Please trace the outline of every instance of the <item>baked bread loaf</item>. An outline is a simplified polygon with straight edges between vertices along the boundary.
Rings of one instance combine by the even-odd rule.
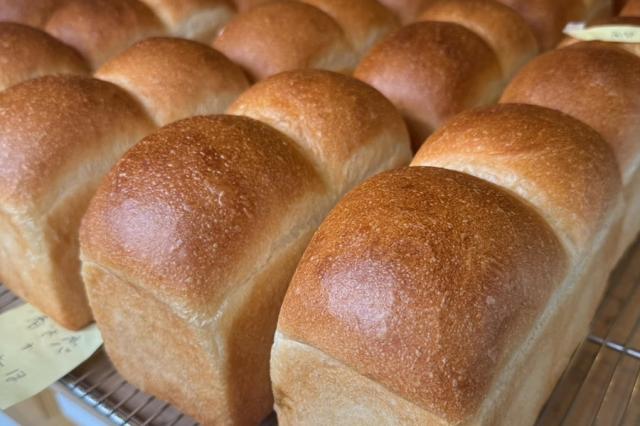
[[[166,32],[164,27],[154,13],[143,3],[138,0],[64,0],[62,4],[56,8],[45,26],[46,31],[60,40],[75,48],[88,59],[93,69],[97,68],[107,60],[124,50],[137,41],[155,35],[160,35]]]
[[[44,25],[47,19],[56,6],[60,4],[61,0],[0,0],[0,21],[7,21],[19,23],[35,27],[40,27]]]
[[[14,84],[33,78],[51,74],[88,74],[90,69],[80,54],[70,47],[52,37],[46,33],[34,28],[25,25],[9,22],[0,22],[0,69],[0,91]]]
[[[83,221],[81,235],[83,274],[90,301],[108,353],[121,375],[141,389],[170,402],[204,424],[256,424],[271,412],[273,402],[268,370],[270,350],[280,304],[297,263],[312,233],[339,195],[368,175],[405,164],[410,160],[409,139],[401,117],[389,101],[372,88],[352,78],[324,71],[310,70],[279,74],[253,86],[236,100],[229,111],[277,123],[278,129],[249,117],[224,115],[189,118],[170,124],[144,139],[128,152],[104,180]]]
[[[145,3],[158,15],[168,29],[170,34],[174,36],[197,40],[203,42],[210,42],[226,22],[232,17],[234,10],[232,3],[228,0],[141,0]]]
[[[510,79],[524,64],[538,54],[538,46],[535,36],[526,21],[512,9],[494,0],[437,0],[422,13],[418,19],[422,21],[431,21],[452,22],[463,26],[480,36],[496,53],[506,79]]]
[[[16,294],[29,302],[67,328],[79,329],[91,322],[92,318],[80,275],[77,234],[81,218],[100,180],[120,156],[143,135],[151,131],[153,125],[140,106],[121,89],[109,83],[79,76],[57,76],[34,79],[15,85],[0,93],[0,212],[0,281]]]
[[[364,58],[353,75],[377,89],[390,99],[402,113],[408,125],[414,150],[418,148],[429,134],[454,115],[466,109],[495,102],[500,95],[504,83],[501,69],[496,54],[480,36],[460,25],[447,22],[419,22],[404,27],[393,33],[375,46]]]
[[[621,181],[614,155],[601,136],[581,122],[559,112],[540,107],[508,104],[463,113],[450,121],[423,145],[410,167],[378,175],[353,190],[334,208],[312,239],[296,271],[281,310],[270,364],[279,425],[358,424],[521,425],[532,424],[578,343],[584,338],[613,261],[622,209]]]
[[[526,65],[506,89],[502,97],[502,102],[520,102],[544,106],[562,111],[586,123],[599,132],[612,147],[620,166],[623,179],[626,202],[625,222],[620,247],[620,255],[633,241],[640,230],[640,148],[637,142],[640,125],[640,58],[624,50],[608,44],[604,46],[600,43],[578,43],[569,47],[546,53]]]
[[[161,126],[188,116],[221,113],[250,85],[241,68],[213,49],[197,42],[174,38],[150,38],[137,43],[96,70],[96,77],[119,85],[137,98],[157,124]]]
[[[356,64],[357,58],[343,31],[336,21],[318,8],[296,1],[282,1],[259,6],[237,16],[230,21],[214,41],[213,46],[245,69],[253,80],[260,80],[283,71],[306,68],[316,68],[342,72],[351,72]]]
[[[314,6],[331,16],[343,29],[347,38],[360,56],[370,50],[372,46],[392,31],[400,27],[399,19],[389,10],[383,6],[376,0],[351,0],[347,2],[343,0],[302,0],[303,2]]]

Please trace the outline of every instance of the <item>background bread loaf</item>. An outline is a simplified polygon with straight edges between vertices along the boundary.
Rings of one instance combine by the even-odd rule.
[[[78,52],[40,30],[21,24],[6,22],[0,22],[0,69],[0,90],[29,79],[46,75],[59,74],[89,74],[89,68],[85,61]]]

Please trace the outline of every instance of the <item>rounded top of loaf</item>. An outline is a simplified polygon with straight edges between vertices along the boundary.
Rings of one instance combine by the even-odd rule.
[[[625,16],[640,16],[640,0],[628,0],[625,5],[620,14],[620,15]]]
[[[214,47],[245,68],[255,81],[283,71],[305,68],[315,68],[346,72],[355,68],[356,56],[343,31],[333,18],[314,6],[294,1],[282,1],[259,6],[235,17],[226,25],[213,43]]]
[[[570,20],[578,20],[583,18],[583,5],[582,0],[496,0],[514,9],[528,22],[537,38],[539,45],[543,51],[551,49],[559,42],[562,37],[562,32],[566,24]]]
[[[291,138],[329,184],[335,196],[339,196],[367,177],[380,171],[408,164],[411,157],[409,137],[401,116],[392,104],[376,90],[356,79],[333,72],[317,70],[300,70],[282,73],[259,82],[241,95],[229,109],[230,113],[248,116],[271,125]]]
[[[416,150],[427,136],[436,129],[447,119],[465,109],[490,103],[498,98],[502,85],[502,72],[495,53],[478,35],[460,25],[447,22],[419,22],[404,27],[393,33],[376,45],[357,67],[354,75],[379,90],[395,104],[407,121],[413,145]]]
[[[0,78],[0,91],[19,82],[44,75],[61,74],[89,74],[89,67],[78,52],[44,32],[30,26],[9,22],[0,22]]]
[[[390,32],[400,27],[399,19],[389,10],[383,6],[376,0],[301,0],[320,9],[336,20],[359,55],[366,53],[376,43]]]
[[[377,0],[383,5],[391,10],[400,17],[401,21],[406,24],[414,21],[420,14],[424,10],[436,0]]]
[[[197,42],[174,38],[150,38],[137,43],[109,61],[96,71],[96,77],[112,82],[124,88],[136,97],[142,103],[158,125],[163,125],[189,116],[222,113],[240,93],[250,86],[241,68],[216,50]]]
[[[179,316],[202,323],[212,318],[229,291],[245,283],[261,270],[270,255],[288,245],[298,230],[290,227],[304,217],[317,216],[317,200],[323,196],[324,188],[313,169],[286,136],[267,125],[246,117],[230,116],[201,116],[181,120],[164,127],[145,138],[126,153],[102,182],[85,215],[80,233],[82,259],[119,272],[123,279],[169,305]]]
[[[155,11],[160,18],[169,29],[171,34],[175,36],[206,42],[211,41],[215,35],[220,29],[234,14],[234,7],[230,0],[141,0]]]
[[[535,211],[498,187],[469,175],[448,170],[425,167],[410,167],[375,176],[348,194],[332,211],[312,239],[296,271],[280,312],[278,330],[288,337],[316,348],[409,401],[443,419],[443,424],[461,424],[477,410],[505,361],[521,344],[552,293],[566,275],[567,259],[561,245],[551,229]]]
[[[612,147],[620,166],[624,183],[628,181],[640,162],[640,146],[637,142],[638,134],[640,130],[640,58],[624,50],[611,46],[603,46],[597,43],[578,43],[569,47],[552,51],[538,57],[525,66],[514,78],[504,92],[501,102],[526,103],[538,105],[562,111],[586,123],[599,132]]]
[[[88,59],[94,69],[140,39],[163,33],[164,28],[154,13],[144,4],[137,0],[65,0],[61,6],[56,9],[49,19],[45,28],[48,33],[74,47]]]
[[[0,93],[0,201],[4,208],[46,210],[61,192],[78,183],[82,178],[82,168],[89,158],[111,157],[106,153],[129,146],[153,128],[150,120],[139,105],[120,88],[110,83],[86,77],[72,76],[49,76],[23,82]]]
[[[471,174],[508,189],[533,205],[556,231],[572,254],[579,258],[589,249],[621,197],[621,177],[613,152],[604,139],[594,130],[578,120],[558,111],[533,105],[515,104],[501,104],[495,106],[464,112],[453,118],[426,141],[414,158],[412,165],[441,167]]]
[[[0,21],[14,22],[36,27],[40,27],[44,25],[47,19],[56,7],[60,4],[60,0],[0,0]]]
[[[509,7],[494,0],[438,0],[431,5],[420,15],[419,20],[452,22],[462,25],[482,37],[497,55],[507,80],[521,67],[538,53],[538,45],[534,34],[528,24],[519,14]]]

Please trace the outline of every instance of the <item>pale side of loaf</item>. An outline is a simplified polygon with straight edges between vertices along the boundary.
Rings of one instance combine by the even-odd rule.
[[[386,99],[372,89],[352,78],[327,72],[311,70],[280,74],[260,83],[240,97],[229,110],[250,116],[257,104],[263,108],[266,123],[238,115],[195,117],[175,122],[144,139],[126,154],[104,181],[84,220],[81,233],[83,272],[89,296],[108,353],[123,376],[142,389],[172,403],[204,424],[256,424],[271,411],[273,402],[268,370],[269,358],[279,308],[296,265],[312,233],[337,198],[337,188],[346,189],[358,182],[335,183],[328,178],[336,175],[337,161],[360,166],[371,173],[405,164],[410,160],[409,140],[401,118]],[[357,118],[361,120],[349,139],[330,114],[323,119],[316,111],[330,111],[335,107],[350,123]],[[286,123],[302,127],[308,122],[307,140],[299,141]],[[269,110],[284,123],[276,128],[269,126]],[[162,351],[150,350],[157,347],[159,334],[167,344]],[[378,135],[389,131],[381,123],[397,131],[395,137]],[[368,103],[369,115],[363,114],[360,106]],[[184,358],[191,360],[185,372]],[[359,102],[347,103],[352,96]],[[186,376],[191,386],[184,386]]]
[[[525,357],[530,356],[532,335],[550,305],[555,307],[554,299],[570,276],[571,262],[551,228],[528,205],[490,183],[460,172],[424,167],[413,167],[378,175],[348,194],[326,219],[307,248],[286,295],[278,323],[278,337],[272,353],[272,374],[277,411],[282,424],[321,424],[312,410],[317,407],[325,414],[334,394],[346,398],[333,409],[333,419],[344,418],[350,424],[499,424],[497,415],[515,405],[505,400],[520,393],[510,393],[527,364]],[[305,377],[311,364],[339,364],[325,376],[324,369]],[[352,394],[341,391],[343,380],[346,388],[361,388]],[[358,374],[332,375],[347,368]],[[544,397],[538,394],[526,394],[531,401]],[[287,347],[296,347],[290,360]],[[325,386],[317,389],[316,380]]]
[[[27,25],[35,27],[42,27],[50,15],[61,2],[60,0],[0,0],[0,21],[21,23]]]
[[[78,329],[89,323],[92,319],[80,275],[77,235],[80,220],[100,180],[120,156],[141,137],[152,129],[153,125],[140,106],[123,91],[110,83],[83,77],[42,77],[13,86],[0,94],[0,247],[0,280],[10,289],[67,328]]]
[[[466,109],[493,103],[500,95],[503,85],[503,75],[495,52],[476,34],[460,25],[447,22],[419,22],[404,27],[393,33],[375,46],[358,66],[354,74],[359,79],[373,86],[391,100],[404,116],[409,128],[414,149],[418,149],[426,137],[452,116]]]
[[[400,115],[391,103],[376,90],[357,80],[332,72],[316,70],[303,70],[283,73],[258,83],[245,92],[227,111],[232,114],[243,115],[265,122],[297,141],[301,149],[314,165],[327,184],[335,201],[367,177],[388,169],[398,167],[407,163],[411,156],[408,133]]]
[[[376,0],[351,0],[347,2],[340,0],[302,0],[306,3],[315,6],[335,19],[344,31],[348,39],[355,49],[358,55],[363,55],[374,45],[392,31],[400,27],[400,23],[397,17],[389,10],[383,6]]]
[[[640,26],[640,16],[616,16],[614,17],[609,17],[596,19],[590,22],[589,26],[611,25],[632,26]],[[603,42],[592,42],[588,45],[594,46],[598,45],[604,47],[621,48],[640,57],[640,43]],[[582,41],[569,36],[568,36],[560,43],[559,47],[566,47],[578,43],[582,43]]]
[[[212,48],[194,41],[174,38],[150,38],[137,43],[109,61],[96,71],[96,77],[116,84],[124,88],[140,101],[159,126],[190,116],[223,113],[227,108],[249,85],[248,81],[240,67]]]
[[[622,49],[597,43],[578,43],[568,47],[550,52],[537,58],[525,66],[506,89],[502,97],[501,102],[519,102],[539,105],[559,110],[579,119],[599,132],[611,146],[620,166],[624,186],[626,209],[619,255],[631,244],[640,230],[640,192],[637,187],[640,180],[640,147],[637,142],[640,131],[640,58]]]
[[[231,0],[141,0],[145,3],[158,15],[173,36],[196,40],[203,42],[210,42],[221,28],[234,15],[234,8]]]
[[[213,46],[235,62],[244,67],[252,79],[260,80],[283,71],[307,68],[315,68],[341,72],[351,72],[357,63],[356,53],[349,43],[343,30],[333,18],[317,8],[304,3],[292,1],[283,1],[263,5],[237,15],[224,27],[220,34],[213,42]]]
[[[528,61],[538,54],[538,45],[534,34],[525,20],[514,10],[494,0],[440,0],[435,2],[420,15],[419,20],[451,22],[464,26],[481,37],[491,46],[497,55],[502,67],[505,78],[509,79]]]
[[[44,29],[50,34],[75,48],[88,59],[93,68],[97,68],[107,60],[124,50],[137,41],[155,35],[160,35],[166,32],[165,28],[150,8],[138,0],[66,0],[52,13]]]
[[[25,25],[9,22],[0,22],[0,69],[0,91],[19,82],[46,75],[63,74],[77,74],[81,75],[89,73],[89,67],[80,54],[73,49],[42,31]]]

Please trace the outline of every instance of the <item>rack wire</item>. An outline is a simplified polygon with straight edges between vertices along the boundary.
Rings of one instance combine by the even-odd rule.
[[[569,364],[536,422],[536,426],[576,426],[580,425],[601,426],[619,425],[624,426],[640,426],[640,239],[627,253],[611,276],[608,290],[592,322],[590,335],[575,352]],[[117,425],[146,426],[195,426],[196,422],[170,405],[142,392],[124,380],[116,371],[103,350],[99,350],[87,361],[60,380],[58,385],[64,387],[80,400]],[[0,285],[0,312],[23,303],[8,290]],[[260,426],[276,426],[277,422],[273,413]]]

